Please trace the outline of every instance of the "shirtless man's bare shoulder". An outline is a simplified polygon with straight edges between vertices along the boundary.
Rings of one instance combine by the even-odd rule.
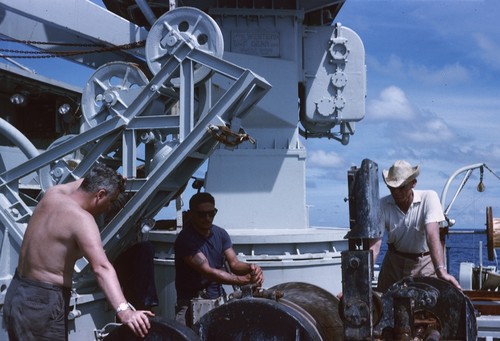
[[[100,241],[99,231],[92,214],[83,208],[76,192],[82,181],[78,180],[68,184],[54,186],[48,190],[36,208],[29,222],[24,238],[18,271],[23,277],[68,287],[71,286],[71,279],[72,269],[76,260],[82,257],[83,253],[79,245],[81,236],[93,235],[94,243],[96,238]]]

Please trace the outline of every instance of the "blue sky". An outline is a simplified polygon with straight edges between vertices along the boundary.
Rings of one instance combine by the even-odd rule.
[[[343,200],[347,195],[347,171],[352,166],[360,166],[362,160],[368,158],[378,163],[380,173],[399,158],[421,166],[421,172],[416,189],[433,189],[440,195],[447,179],[455,170],[466,165],[483,162],[500,175],[500,148],[497,139],[500,129],[500,33],[497,22],[500,17],[500,0],[347,0],[335,21],[356,31],[363,41],[366,50],[367,82],[366,117],[356,125],[356,132],[347,146],[326,139],[308,139],[303,142],[308,150],[307,169],[307,202],[310,207],[310,223],[315,226],[348,226],[348,204]],[[482,193],[475,191],[478,180],[478,172],[470,179],[449,215],[457,220],[456,228],[484,228],[486,206],[493,206],[494,216],[500,217],[500,181],[485,171],[486,192]],[[44,60],[26,63],[40,73],[83,88],[93,70],[81,70],[75,74],[73,62],[58,62],[57,66]],[[389,194],[380,177],[380,195]]]
[[[401,0],[393,1],[371,0],[347,0],[335,21],[356,31],[363,41],[366,50],[367,82],[366,115],[356,126],[356,132],[347,146],[320,140],[305,140],[308,150],[307,173],[308,201],[311,205],[311,225],[348,224],[347,204],[342,199],[348,194],[345,182],[347,171],[353,165],[359,166],[365,157],[374,161],[379,165],[380,195],[389,193],[381,178],[382,169],[388,169],[395,160],[404,159],[422,167],[416,189],[433,189],[440,195],[449,176],[458,169],[466,165],[485,162],[494,172],[500,174],[500,147],[498,141],[500,129],[500,31],[497,26],[500,15],[500,0]],[[493,206],[493,215],[500,218],[500,181],[485,170],[486,192],[476,192],[479,172],[475,172],[451,209],[450,216],[457,220],[456,228],[484,228],[486,206]],[[455,189],[446,196],[450,202]]]

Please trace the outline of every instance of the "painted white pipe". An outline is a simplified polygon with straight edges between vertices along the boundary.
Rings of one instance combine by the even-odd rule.
[[[40,153],[27,137],[23,134],[16,128],[4,119],[0,118],[0,134],[7,138],[19,148],[24,154],[28,159],[38,156]],[[47,166],[40,169],[38,173],[41,189],[45,191],[47,189],[53,185],[52,180],[50,174],[50,168],[51,167]]]

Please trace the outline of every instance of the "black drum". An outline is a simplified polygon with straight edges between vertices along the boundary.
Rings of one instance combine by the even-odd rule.
[[[133,333],[128,326],[122,325],[111,332],[104,339],[104,341],[136,341],[140,340],[149,341],[196,341],[200,339],[191,329],[173,320],[164,320],[156,317],[150,319],[151,328],[148,334],[145,338],[140,338]]]

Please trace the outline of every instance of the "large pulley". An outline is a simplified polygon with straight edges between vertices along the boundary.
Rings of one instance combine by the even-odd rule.
[[[203,12],[195,8],[189,7],[179,7],[164,14],[154,23],[148,35],[146,42],[146,55],[148,66],[153,74],[157,74],[167,61],[174,53],[181,43],[185,42],[192,47],[221,58],[224,50],[223,37],[219,27],[213,19]],[[203,82],[210,74],[211,70],[200,64],[195,64],[193,80],[196,83]],[[171,79],[171,84],[175,87],[181,86],[179,77]]]
[[[136,64],[118,61],[105,64],[96,70],[87,83],[83,91],[82,98],[82,104],[83,120],[81,128],[82,132],[87,130],[112,117],[122,115],[129,106],[148,82],[148,79]]]
[[[487,242],[488,260],[492,261],[495,260],[495,248],[500,247],[500,219],[493,217],[493,212],[491,206],[486,208],[486,230]]]

